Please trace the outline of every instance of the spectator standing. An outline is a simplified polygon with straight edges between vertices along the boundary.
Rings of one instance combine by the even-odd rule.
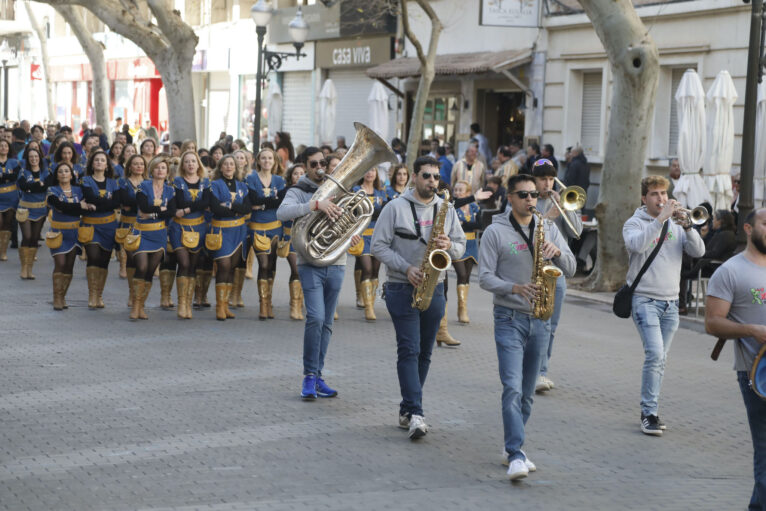
[[[532,171],[534,163],[541,157],[539,144],[532,142],[527,148],[527,156],[522,173],[532,175]]]
[[[556,158],[554,153],[555,153],[554,147],[550,144],[543,144],[541,151],[541,157],[547,159],[552,163],[558,175],[559,165],[558,161]]]
[[[507,186],[508,179],[519,172],[519,168],[512,158],[513,154],[508,146],[502,146],[498,151],[498,161],[500,162],[500,166],[494,175],[501,179],[501,183],[503,187]]]
[[[485,174],[486,168],[482,162],[478,159],[478,151],[476,146],[472,144],[467,149],[463,158],[454,165],[452,171],[450,185],[453,186],[458,180],[467,181],[471,186],[471,190],[478,190],[483,187],[485,180]]]
[[[442,180],[446,183],[451,183],[451,175],[453,167],[453,163],[446,157],[446,148],[442,146],[437,148],[438,161],[440,165],[440,175]]]
[[[473,123],[470,127],[471,138],[475,139],[478,143],[479,154],[483,156],[484,160],[488,163],[492,161],[492,152],[490,148],[488,140],[485,135],[481,131],[479,123]]]
[[[680,179],[681,173],[680,165],[677,158],[672,158],[669,162],[669,177],[670,185],[668,189],[668,196],[671,198],[675,198],[673,194],[674,189]]]
[[[590,168],[581,146],[577,146],[572,148],[570,152],[571,158],[567,166],[566,172],[563,181],[567,186],[571,186],[575,185],[583,188],[587,192],[590,182]]]

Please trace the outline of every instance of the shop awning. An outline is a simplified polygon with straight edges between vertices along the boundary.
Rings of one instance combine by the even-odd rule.
[[[437,76],[475,74],[489,72],[501,72],[532,62],[532,50],[527,48],[519,50],[509,50],[494,52],[483,52],[437,55],[435,65],[435,72]],[[384,80],[394,78],[416,77],[420,75],[420,61],[414,57],[395,59],[371,68],[366,71],[367,77]]]

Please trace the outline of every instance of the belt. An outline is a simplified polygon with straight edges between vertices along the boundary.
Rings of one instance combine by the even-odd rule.
[[[18,190],[17,189],[17,185],[15,184],[10,184],[12,185],[8,185],[1,187],[0,188],[0,193],[6,193],[14,191]]]
[[[60,230],[75,229],[79,227],[81,222],[77,221],[67,222],[62,222],[51,220],[51,228]]]
[[[22,200],[20,200],[19,203],[19,207],[21,208],[34,209],[47,207],[47,203],[43,201],[44,202],[30,202]]]
[[[134,216],[121,215],[120,222],[126,224],[133,224],[136,222],[137,218],[138,217]]]
[[[116,221],[116,216],[113,212],[112,214],[104,217],[82,217],[82,224],[90,224],[97,225],[110,223]]]
[[[374,228],[368,228],[363,231],[362,236],[372,236],[374,231]]]
[[[276,229],[282,226],[281,220],[280,222],[279,220],[267,223],[258,223],[252,222],[248,223],[248,229],[256,231],[266,231]]]
[[[241,226],[245,224],[245,217],[234,220],[223,220],[211,219],[212,226],[221,228],[228,227],[234,227]]]
[[[465,233],[466,239],[467,240],[475,240],[476,238],[476,233],[474,232],[468,232],[470,233]]]
[[[166,228],[166,225],[164,221],[157,221],[159,222],[145,223],[138,223],[134,224],[134,229],[141,231],[156,231],[161,230]]]
[[[195,226],[203,224],[205,221],[204,216],[200,216],[200,217],[192,219],[182,218],[174,218],[174,222],[180,225],[187,226]]]

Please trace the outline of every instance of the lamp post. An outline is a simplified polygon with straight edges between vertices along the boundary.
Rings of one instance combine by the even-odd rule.
[[[4,120],[7,121],[8,117],[8,99],[9,95],[8,90],[8,70],[7,63],[13,56],[13,50],[8,46],[7,40],[3,40],[2,44],[0,44],[0,60],[3,66],[3,110]]]
[[[257,42],[258,46],[256,74],[256,91],[253,140],[253,153],[258,154],[260,142],[260,122],[262,105],[261,92],[261,82],[268,72],[278,70],[281,66],[283,58],[293,57],[297,59],[307,56],[301,50],[308,36],[309,26],[304,19],[300,6],[295,17],[288,25],[288,29],[295,48],[295,53],[267,51],[264,46],[264,39],[268,25],[274,12],[268,0],[258,0],[251,9],[251,16],[256,25]],[[264,63],[268,63],[268,70],[264,73]]]

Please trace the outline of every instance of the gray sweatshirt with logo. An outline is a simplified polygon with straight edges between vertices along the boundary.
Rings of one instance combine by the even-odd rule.
[[[696,229],[685,230],[670,219],[670,224],[664,241],[657,255],[638,284],[635,293],[652,299],[669,301],[678,299],[680,287],[680,277],[683,251],[692,257],[703,257],[705,250],[704,243]],[[647,213],[646,206],[636,209],[634,215],[623,225],[623,237],[629,257],[629,268],[626,278],[627,284],[632,284],[640,269],[658,243],[663,224]]]
[[[532,314],[532,306],[525,298],[512,292],[514,285],[531,283],[534,266],[534,260],[525,240],[514,228],[510,220],[511,209],[509,205],[504,213],[493,216],[493,222],[483,233],[479,249],[479,277],[480,287],[494,294],[493,303],[527,314]],[[561,252],[560,256],[553,259],[551,263],[560,268],[566,277],[572,277],[576,268],[575,258],[557,227],[550,220],[544,220],[545,240],[553,243]],[[520,228],[534,242],[534,234],[530,235],[529,225]],[[535,216],[535,231],[539,226]]]
[[[439,209],[443,201],[437,196],[427,205],[414,198],[414,190],[409,189],[399,197],[391,201],[383,208],[375,225],[371,243],[371,254],[387,266],[388,282],[408,283],[407,271],[410,266],[420,266],[427,245],[418,239],[406,239],[416,236],[417,232],[410,204],[414,204],[417,218],[421,228],[421,237],[426,243],[430,238],[434,216],[434,205]],[[466,245],[466,238],[455,210],[451,206],[445,220],[444,231],[451,240],[451,246],[448,252],[453,261],[463,255]],[[443,281],[444,276],[443,271],[438,280]]]

